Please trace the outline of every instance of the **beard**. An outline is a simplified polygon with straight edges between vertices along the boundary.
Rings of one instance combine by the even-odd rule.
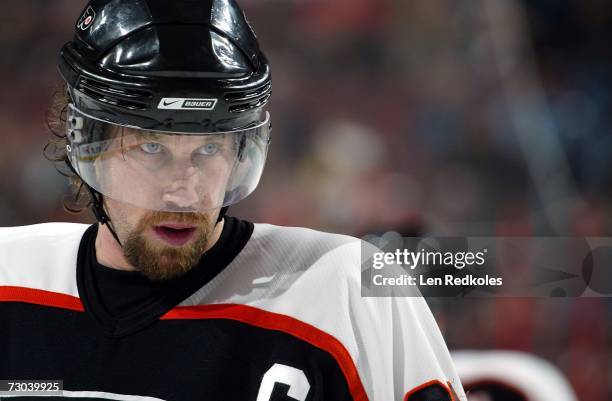
[[[151,281],[165,281],[182,276],[196,266],[206,250],[214,228],[209,216],[190,212],[180,213],[161,212],[157,211],[147,213],[133,230],[129,232],[123,246],[124,254],[129,263]],[[169,221],[192,225],[197,227],[194,237],[188,244],[178,247],[166,245],[158,241],[154,242],[148,239],[144,234],[146,230]]]

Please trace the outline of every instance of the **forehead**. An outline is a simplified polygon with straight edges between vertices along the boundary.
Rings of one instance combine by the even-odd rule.
[[[194,144],[205,143],[213,141],[217,142],[229,140],[232,134],[222,133],[198,134],[187,134],[165,133],[141,130],[133,128],[122,128],[120,131],[120,136],[126,138],[131,138],[138,141],[149,141],[165,143],[177,143]]]

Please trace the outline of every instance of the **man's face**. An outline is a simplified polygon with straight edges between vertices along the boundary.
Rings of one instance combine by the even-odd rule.
[[[122,244],[124,256],[130,264],[150,279],[156,281],[171,279],[185,273],[195,266],[210,244],[219,210],[235,160],[234,146],[230,135],[214,135],[190,136],[143,133],[137,130],[121,129],[95,163],[104,164],[96,170],[101,174],[97,179],[106,190],[105,205],[114,229]]]
[[[171,279],[183,275],[196,265],[203,254],[209,247],[217,219],[219,210],[204,213],[184,212],[172,212],[152,211],[132,206],[128,204],[105,198],[105,205],[115,231],[123,246],[124,256],[131,265],[152,281],[159,281]]]

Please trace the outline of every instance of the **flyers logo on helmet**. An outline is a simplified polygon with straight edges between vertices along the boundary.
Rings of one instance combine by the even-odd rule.
[[[403,401],[461,401],[452,386],[449,382],[445,383],[439,380],[432,380],[414,388],[405,394]]]
[[[96,15],[95,11],[94,10],[90,5],[81,16],[78,21],[77,24],[77,28],[81,30],[85,30],[89,28],[93,23],[95,19]]]

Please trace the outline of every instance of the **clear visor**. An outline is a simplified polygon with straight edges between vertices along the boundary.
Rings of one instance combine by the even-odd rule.
[[[264,166],[270,139],[270,115],[266,113],[265,120],[251,127],[234,131],[192,134],[145,131],[139,129],[111,124],[86,115],[70,104],[67,123],[68,155],[72,166],[85,182],[103,195],[116,200],[151,210],[175,212],[202,212],[234,204],[251,194],[258,184]]]

